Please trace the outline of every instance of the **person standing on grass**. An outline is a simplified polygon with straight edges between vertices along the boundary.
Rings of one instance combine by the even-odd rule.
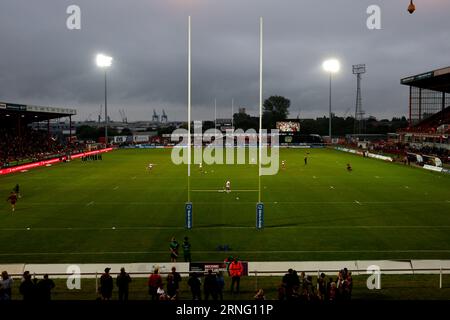
[[[191,290],[192,296],[192,300],[201,300],[201,281],[198,276],[197,273],[193,273],[189,279],[188,282],[188,284]]]
[[[12,300],[12,291],[13,279],[8,275],[7,271],[3,271],[1,275],[0,282],[0,301],[7,301]]]
[[[208,273],[205,277],[204,282],[204,294],[205,300],[208,300],[210,295],[212,296],[213,300],[217,300],[217,283],[216,274],[213,273],[211,269],[210,270],[209,268]]]
[[[179,244],[173,236],[169,245],[171,260],[171,262],[177,262],[178,254]]]
[[[150,276],[148,281],[149,295],[151,296],[152,300],[158,300],[158,296],[157,291],[162,285],[162,279],[160,275],[159,274],[159,269],[157,268],[155,268],[153,273]]]
[[[176,271],[176,267],[172,267],[171,272],[172,277],[173,275],[173,280],[175,287],[177,295],[179,294],[179,285],[182,280],[180,273]]]
[[[100,279],[100,293],[101,295],[103,300],[110,300],[112,296],[113,286],[113,280],[109,272],[112,268],[105,268],[105,272],[102,275]]]
[[[30,275],[29,271],[25,271],[23,275],[23,279],[20,285],[19,290],[19,291],[22,296],[24,301],[31,301],[35,299],[36,297],[36,286],[34,282],[32,280],[31,273]]]
[[[183,246],[182,244],[184,257],[185,262],[191,262],[191,245],[189,241],[187,235],[185,238],[184,236]]]
[[[236,287],[236,293],[239,294],[240,288],[240,279],[243,274],[243,267],[242,263],[237,259],[239,258],[235,258],[231,264],[230,263],[229,271],[231,278],[232,276],[232,281],[230,291],[233,295],[234,291],[234,287]]]
[[[177,281],[176,281],[173,273],[169,273],[167,277],[167,296],[169,300],[177,300],[178,298],[178,285]]]
[[[51,299],[51,291],[55,286],[55,284],[53,280],[49,279],[49,278],[48,274],[45,274],[43,279],[39,281],[37,285],[37,289],[39,300],[48,301],[52,300]]]
[[[12,212],[15,212],[15,208],[17,200],[17,194],[12,191],[10,194],[10,195],[7,199],[8,203],[9,201],[11,205],[11,207]]]
[[[217,295],[219,300],[223,300],[223,290],[225,285],[223,273],[224,272],[220,271],[217,274],[216,278],[217,284]]]
[[[118,295],[119,301],[128,301],[129,287],[129,283],[131,283],[131,278],[128,273],[125,272],[125,268],[121,267],[120,273],[117,277],[116,282],[116,284],[118,288]]]

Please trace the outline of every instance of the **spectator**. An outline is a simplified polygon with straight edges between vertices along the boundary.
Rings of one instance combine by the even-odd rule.
[[[201,282],[197,274],[198,273],[193,273],[189,279],[188,282],[188,284],[191,290],[193,300],[201,300]]]
[[[310,300],[314,299],[315,295],[314,293],[314,289],[311,276],[307,276],[305,280],[303,288],[304,294],[305,296],[306,294],[306,300],[310,301]]]
[[[177,300],[178,298],[178,285],[173,274],[174,273],[169,273],[167,279],[167,293],[168,299],[173,300]]]
[[[12,300],[12,291],[13,279],[8,275],[7,271],[3,271],[1,275],[0,284],[0,300],[7,301]]]
[[[55,284],[53,280],[49,279],[49,278],[48,274],[45,274],[42,280],[39,281],[37,285],[37,291],[39,295],[39,300],[50,301],[51,299],[51,291],[55,286]]]
[[[292,269],[289,269],[287,274],[284,275],[282,281],[284,289],[284,294],[286,299],[290,299],[293,298],[294,293],[295,293],[299,290],[300,284],[300,280],[296,271]]]
[[[132,281],[130,276],[129,274],[125,272],[125,268],[121,267],[120,273],[117,277],[116,282],[116,284],[118,288],[118,295],[119,301],[128,301],[129,289],[129,285]]]
[[[331,282],[330,285],[328,295],[328,301],[336,301],[337,299],[337,291],[336,284],[335,282]]]
[[[152,300],[158,300],[157,290],[162,286],[162,279],[160,275],[159,274],[159,269],[157,268],[155,268],[153,274],[151,274],[148,281],[149,295],[151,296]]]
[[[326,279],[326,275],[323,273],[321,273],[321,274],[317,281],[318,297],[322,300],[326,300],[327,296]]]
[[[175,285],[176,291],[177,289],[177,295],[179,292],[179,284],[182,280],[180,273],[179,274],[176,270],[176,267],[172,267],[171,272],[172,270],[173,280]]]
[[[23,279],[20,285],[19,290],[20,294],[23,296],[23,300],[26,301],[32,301],[35,299],[36,295],[36,287],[35,282],[32,281],[32,277],[28,271],[25,271],[23,275]]]
[[[216,280],[217,282],[217,295],[219,300],[223,300],[223,290],[225,285],[223,273],[224,272],[220,271],[217,274]]]
[[[234,289],[236,289],[236,291],[235,292],[239,294],[240,288],[240,279],[243,274],[243,268],[242,263],[237,259],[239,258],[235,258],[231,264],[230,263],[229,271],[231,278],[232,276],[232,281],[230,290],[232,294],[234,293]]]
[[[353,285],[352,275],[351,272],[348,272],[346,277],[344,281],[344,286],[343,299],[346,300],[350,300],[351,298],[352,291]]]
[[[163,285],[162,283],[159,288],[158,286],[157,293],[157,300],[168,300],[168,298],[164,290]]]
[[[103,300],[110,300],[112,296],[113,286],[113,280],[109,272],[112,269],[107,267],[102,275],[100,279],[100,293]]]
[[[204,294],[205,300],[209,300],[209,296],[211,295],[213,299],[213,300],[217,300],[217,285],[218,285],[217,281],[216,276],[212,271],[213,270],[209,269],[204,282]]]
[[[185,238],[184,236],[183,246],[182,244],[183,249],[184,259],[185,262],[191,262],[191,245],[189,241],[187,235]]]

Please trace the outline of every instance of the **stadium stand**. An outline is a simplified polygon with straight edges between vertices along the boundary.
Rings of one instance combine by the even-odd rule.
[[[36,130],[31,128],[31,124],[37,122],[47,122],[48,126],[50,119],[57,119],[63,117],[70,117],[76,114],[75,110],[58,108],[22,105],[7,103],[0,103],[0,168],[13,166],[21,164],[43,160],[70,154],[84,147],[80,144],[72,142],[68,139],[59,139],[51,133],[49,129],[45,130]]]
[[[364,147],[354,141],[352,141],[346,145],[352,148],[366,149],[387,155],[396,155],[395,160],[403,162],[410,157],[414,159],[425,158],[424,162],[417,162],[421,165],[426,163],[439,166],[435,161],[437,157],[444,165],[450,162],[450,67],[447,67],[401,79],[401,84],[409,86],[409,127],[397,130],[396,139],[383,139],[371,141]]]

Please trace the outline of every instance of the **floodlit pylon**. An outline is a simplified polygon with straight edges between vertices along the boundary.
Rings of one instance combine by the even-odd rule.
[[[354,130],[354,134],[359,134],[363,133],[364,129],[364,112],[362,109],[361,83],[362,73],[363,75],[366,71],[366,65],[364,64],[361,64],[357,65],[353,65],[353,74],[355,74],[357,78],[357,87],[356,102],[355,111]]]

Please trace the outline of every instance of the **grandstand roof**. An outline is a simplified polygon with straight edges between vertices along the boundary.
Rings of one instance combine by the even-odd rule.
[[[13,118],[14,119],[20,118],[21,121],[27,123],[37,122],[64,117],[76,115],[76,110],[74,109],[60,108],[18,104],[10,103],[0,102],[0,121],[5,123],[9,122],[13,122]]]
[[[443,68],[409,77],[401,79],[401,84],[436,91],[450,93],[450,67],[445,67],[447,68]]]

